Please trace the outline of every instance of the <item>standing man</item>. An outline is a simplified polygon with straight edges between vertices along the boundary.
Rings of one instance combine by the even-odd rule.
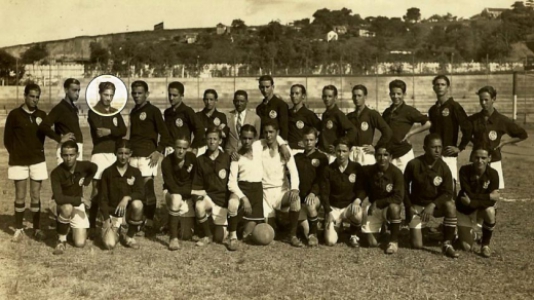
[[[256,111],[257,115],[261,118],[261,123],[262,125],[260,138],[263,138],[265,124],[275,122],[280,131],[280,135],[284,140],[288,140],[288,105],[281,99],[274,95],[274,79],[269,75],[264,75],[259,78],[259,88],[264,98],[262,102],[257,106]]]
[[[130,142],[132,146],[132,156],[130,160],[130,165],[140,170],[143,177],[146,201],[144,211],[146,219],[145,228],[147,232],[152,233],[154,225],[153,222],[156,210],[157,201],[154,189],[154,178],[157,174],[158,162],[162,156],[166,146],[171,146],[169,134],[160,110],[148,101],[149,92],[147,83],[143,81],[134,81],[131,85],[131,94],[136,104],[130,113]]]
[[[388,125],[379,113],[375,110],[369,109],[366,105],[366,98],[368,93],[367,88],[363,85],[355,85],[352,90],[352,97],[356,110],[348,114],[347,117],[354,126],[357,131],[350,157],[351,160],[360,163],[360,165],[373,165],[375,162],[375,148],[386,145],[391,140],[392,132]],[[381,134],[379,141],[373,147],[375,129],[379,130]]]
[[[407,163],[414,158],[414,153],[411,145],[408,141],[409,137],[429,129],[431,124],[428,120],[427,116],[421,114],[418,110],[413,107],[408,105],[403,101],[406,94],[406,83],[400,80],[395,80],[389,83],[390,97],[392,101],[392,105],[383,112],[383,118],[392,130],[391,149],[392,163],[404,172]],[[416,123],[420,123],[422,127],[412,127]]]
[[[43,232],[40,228],[40,214],[41,206],[40,197],[41,183],[48,178],[44,152],[44,145],[45,135],[38,130],[38,126],[46,117],[46,113],[36,107],[40,98],[41,90],[38,84],[27,84],[24,91],[25,103],[18,108],[10,111],[7,117],[4,132],[4,143],[9,155],[8,179],[13,180],[15,187],[15,232],[12,239],[13,242],[20,242],[23,238],[24,234],[23,223],[28,177],[30,180],[30,196],[31,202],[30,209],[33,215],[33,227],[34,231],[33,236],[38,240],[42,240],[45,236]]]
[[[204,91],[203,101],[205,106],[203,110],[196,113],[198,121],[204,129],[205,133],[210,127],[217,127],[221,132],[223,137],[223,141],[222,146],[224,148],[227,138],[229,134],[229,130],[227,118],[225,114],[217,110],[218,96],[217,92],[213,89],[208,89]],[[203,146],[197,154],[197,156],[201,155],[207,150],[206,141],[204,138],[203,142]]]
[[[240,132],[242,127],[247,124],[251,125],[255,128],[257,133],[260,133],[261,127],[261,119],[257,116],[255,112],[247,111],[248,95],[246,91],[242,90],[237,90],[234,95],[233,103],[235,107],[235,110],[230,111],[228,117],[228,123],[229,131],[225,147],[224,149],[226,153],[230,154],[237,151],[240,146]]]
[[[406,220],[409,224],[412,248],[419,249],[423,248],[422,233],[422,229],[431,218],[439,218],[444,217],[443,224],[443,243],[442,250],[445,255],[452,258],[457,258],[459,255],[452,246],[452,242],[454,238],[457,224],[456,208],[453,199],[453,192],[452,177],[449,167],[441,160],[442,146],[442,141],[438,134],[435,133],[425,136],[424,143],[424,154],[411,160],[407,165],[404,173],[405,191],[404,203],[406,212]]]
[[[175,81],[170,83],[168,86],[168,96],[171,106],[164,111],[165,123],[170,136],[171,141],[175,141],[177,138],[185,136],[191,141],[190,147],[195,154],[196,154],[199,147],[201,147],[204,139],[204,129],[200,122],[197,118],[193,109],[185,104],[183,101],[185,90],[184,85],[180,82]],[[171,154],[173,148],[168,146],[166,155]]]
[[[289,111],[289,123],[288,142],[294,154],[304,152],[306,147],[303,142],[304,133],[308,131],[311,128],[315,128],[317,133],[321,128],[321,121],[314,112],[313,112],[305,106],[306,94],[306,88],[300,84],[294,84],[290,89],[291,100],[294,106]]]
[[[354,141],[356,137],[356,129],[343,112],[338,107],[336,103],[338,92],[337,88],[332,85],[326,85],[322,91],[322,98],[325,105],[326,109],[322,117],[322,126],[319,138],[319,149],[328,154],[330,164],[337,156],[333,142],[345,136],[350,141]]]
[[[465,149],[470,140],[472,127],[462,106],[452,98],[449,93],[450,82],[447,76],[443,75],[438,75],[433,80],[433,88],[437,98],[436,103],[429,109],[428,114],[431,124],[430,133],[437,133],[441,138],[443,142],[443,152],[442,159],[447,165],[451,171],[453,179],[454,188],[456,189],[456,183],[458,174],[457,161],[458,154]],[[458,138],[459,128],[462,133],[462,138],[458,146]]]

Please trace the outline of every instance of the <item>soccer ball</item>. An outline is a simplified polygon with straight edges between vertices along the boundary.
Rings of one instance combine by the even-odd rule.
[[[254,231],[253,229],[252,235],[254,242],[260,245],[268,245],[273,241],[275,233],[273,228],[268,224],[267,223],[263,223],[255,226]]]

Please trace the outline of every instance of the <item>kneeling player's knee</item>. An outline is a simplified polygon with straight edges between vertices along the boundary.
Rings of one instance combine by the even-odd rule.
[[[137,213],[142,212],[143,208],[143,204],[142,201],[138,200],[134,200],[129,204],[133,212]]]
[[[315,205],[311,204],[312,205],[307,204],[306,206],[308,214],[308,216],[314,217],[317,216],[318,213]]]
[[[229,199],[228,206],[228,215],[234,217],[232,216],[237,216],[238,212],[239,205],[240,203],[239,199],[232,197]]]
[[[299,211],[301,210],[301,206],[300,199],[294,199],[296,200],[292,200],[290,204],[290,211]]]
[[[204,215],[205,213],[205,206],[203,201],[201,200],[197,201],[196,200],[195,207],[195,212],[197,213],[197,217],[199,215]]]
[[[484,209],[483,213],[484,217],[484,221],[491,223],[495,223],[496,211],[495,207],[489,207],[485,209]]]
[[[389,204],[388,209],[388,214],[390,218],[395,219],[400,219],[401,209],[400,205],[395,203],[391,203],[393,204]]]
[[[65,205],[58,206],[58,210],[59,214],[60,215],[65,218],[70,218],[72,214],[73,210],[73,206],[70,204],[63,204]]]
[[[453,200],[444,203],[443,206],[445,214],[445,217],[456,217],[456,206]]]
[[[179,211],[183,203],[183,199],[182,199],[181,195],[177,194],[172,194],[170,197],[169,201],[167,201],[167,205],[169,210],[174,211]]]

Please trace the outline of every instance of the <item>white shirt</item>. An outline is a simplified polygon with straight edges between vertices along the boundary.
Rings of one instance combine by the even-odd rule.
[[[242,181],[245,182],[262,182],[263,174],[262,154],[264,146],[266,146],[264,140],[258,140],[253,143],[252,148],[252,152],[253,158],[251,159],[243,155],[241,155],[238,161],[232,161],[230,167],[230,172],[228,186],[229,191],[237,195],[240,199],[245,196],[238,186],[238,182]]]
[[[272,158],[270,152],[270,147],[264,147],[262,155],[263,165],[263,188],[270,188],[286,186],[288,185],[288,179],[286,175],[286,167],[289,172],[289,182],[292,190],[299,190],[299,179],[298,172],[295,161],[292,155],[289,160],[290,161],[285,162],[280,156],[279,150],[276,151]]]

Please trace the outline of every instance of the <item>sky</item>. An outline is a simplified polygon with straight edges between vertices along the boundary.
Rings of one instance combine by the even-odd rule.
[[[213,27],[220,22],[229,26],[234,19],[242,19],[248,25],[262,25],[276,19],[283,24],[304,18],[313,19],[312,15],[316,10],[324,8],[335,10],[345,7],[352,10],[353,14],[359,14],[364,18],[370,16],[402,17],[408,8],[415,7],[420,8],[423,19],[436,14],[443,15],[449,12],[455,16],[468,18],[482,11],[485,7],[500,8],[509,8],[516,0],[341,0],[46,0],[0,0],[0,27],[2,31],[0,38],[0,47],[67,38],[84,35],[97,35],[131,31],[152,30],[154,25],[164,21],[165,29]]]

